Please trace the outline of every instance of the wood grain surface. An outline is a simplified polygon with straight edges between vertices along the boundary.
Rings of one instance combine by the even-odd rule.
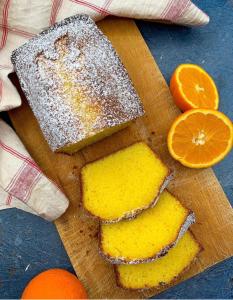
[[[78,277],[83,281],[88,290],[89,298],[142,298],[151,296],[160,292],[164,289],[139,292],[124,290],[116,286],[113,268],[99,256],[97,244],[98,224],[86,215],[80,204],[80,183],[78,178],[81,167],[86,163],[101,157],[126,146],[133,142],[143,140],[149,144],[175,173],[175,178],[169,186],[169,190],[179,197],[184,204],[196,213],[197,221],[192,227],[192,231],[204,248],[198,259],[188,272],[180,277],[180,281],[190,277],[202,271],[208,267],[233,255],[233,211],[220,185],[211,169],[201,170],[194,170],[183,167],[172,159],[167,151],[166,140],[169,127],[179,112],[173,103],[168,87],[136,26],[132,20],[110,18],[97,24],[110,39],[122,59],[143,102],[146,112],[144,117],[136,121],[128,128],[104,140],[84,149],[73,156],[52,153],[42,135],[37,122],[24,98],[21,107],[10,112],[10,117],[17,132],[32,156],[46,174],[61,186],[70,201],[70,206],[67,212],[55,222],[59,233]]]

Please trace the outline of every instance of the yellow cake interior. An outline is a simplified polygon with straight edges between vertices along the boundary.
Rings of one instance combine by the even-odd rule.
[[[161,258],[150,263],[139,264],[135,265],[117,265],[116,270],[118,275],[118,281],[120,285],[126,288],[135,289],[141,289],[146,288],[157,287],[163,284],[168,284],[180,274],[183,270],[189,266],[200,250],[200,246],[188,230],[181,239],[176,246],[169,251],[168,254]]]
[[[126,263],[135,260],[140,260],[149,258],[154,256],[176,241],[180,230],[189,215],[189,211],[172,195],[168,191],[164,191],[160,197],[158,203],[152,208],[146,210],[134,219],[132,220],[124,220],[117,223],[109,224],[101,224],[101,234],[100,247],[102,252],[106,255],[111,257],[112,259],[123,258]]]
[[[168,169],[148,146],[144,142],[139,142],[99,160],[84,166],[81,172],[82,180],[82,199],[84,207],[92,214],[106,221],[116,220],[134,212],[135,214],[135,210],[140,210],[145,208],[151,204],[160,192],[161,186],[169,173]]]

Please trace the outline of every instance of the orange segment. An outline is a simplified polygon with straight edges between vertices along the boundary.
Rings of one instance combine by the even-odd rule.
[[[177,118],[172,125],[168,135],[168,145],[169,151],[173,158],[181,162],[183,165],[194,168],[202,168],[211,166],[223,159],[232,148],[233,142],[233,128],[232,123],[229,118],[222,113],[214,110],[204,109],[193,109],[184,113]]]
[[[198,65],[190,64],[181,64],[174,72],[171,79],[170,84],[170,89],[176,104],[182,111],[186,111],[193,108],[205,108],[217,110],[218,109],[219,99],[218,91],[214,81],[208,73]]]

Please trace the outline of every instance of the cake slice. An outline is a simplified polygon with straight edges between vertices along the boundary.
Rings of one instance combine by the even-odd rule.
[[[155,205],[161,192],[165,189],[172,176],[169,170],[146,143],[139,142],[94,162],[88,164],[83,167],[81,171],[82,197],[83,206],[90,214],[96,217],[101,221],[107,223],[117,222],[123,219],[127,219],[132,218],[144,210]]]
[[[143,106],[122,62],[108,39],[98,28],[93,20],[88,15],[76,15],[57,23],[31,39],[14,51],[12,55],[12,62],[19,79],[21,86],[38,121],[45,138],[53,151],[64,152],[71,154],[86,146],[114,133],[129,125],[131,121],[144,114]]]
[[[124,288],[131,289],[141,289],[156,288],[162,285],[168,285],[173,281],[184,271],[188,268],[201,249],[201,247],[195,239],[191,233],[192,232],[187,231],[174,248],[169,251],[168,254],[152,262],[148,263],[133,265],[116,265],[115,268],[117,281],[118,285]]]
[[[135,264],[152,261],[166,254],[171,248],[175,246],[178,241],[195,220],[194,213],[185,208],[175,197],[165,190],[161,195],[156,205],[152,208],[146,210],[139,215],[133,220],[124,220],[114,224],[100,224],[99,248],[101,254],[108,262],[115,264]]]

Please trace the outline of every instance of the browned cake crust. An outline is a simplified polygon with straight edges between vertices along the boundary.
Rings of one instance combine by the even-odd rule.
[[[145,286],[142,288],[138,289],[128,288],[124,286],[121,284],[120,275],[117,269],[117,265],[113,265],[116,281],[117,286],[118,286],[126,290],[131,290],[136,291],[134,290],[141,291],[150,290],[154,289],[158,290],[165,287],[168,288],[175,284],[174,283],[178,281],[185,272],[187,272],[198,259],[198,257],[203,250],[204,250],[203,246],[199,243],[192,231],[189,228],[189,231],[192,235],[195,240],[199,246],[199,251],[196,256],[191,263],[180,272],[179,275],[175,276],[169,283],[161,282],[160,282],[159,286],[150,287],[146,286]]]
[[[102,235],[101,226],[100,224],[99,235],[99,252],[102,257],[107,261],[112,264],[136,264],[153,262],[155,260],[161,257],[166,255],[170,249],[174,247],[180,239],[192,224],[195,223],[195,213],[190,210],[189,210],[181,226],[177,231],[176,238],[168,245],[162,249],[157,253],[154,254],[154,255],[147,258],[141,259],[137,259],[129,260],[123,257],[119,257],[117,258],[113,257],[109,254],[104,252],[102,245]]]
[[[121,217],[115,219],[109,220],[104,219],[96,216],[91,213],[85,206],[83,200],[83,186],[82,169],[79,177],[80,182],[81,200],[83,207],[90,217],[92,217],[105,224],[117,223],[118,222],[122,220],[129,220],[133,219],[142,212],[147,209],[150,208],[154,207],[158,201],[161,194],[168,185],[170,182],[174,177],[174,175],[172,171],[168,169],[167,175],[160,187],[160,189],[156,198],[151,201],[152,202],[142,208],[133,210],[133,211],[127,213]],[[104,159],[106,157],[110,155],[108,155],[98,159],[94,160],[91,162],[85,164],[82,168],[83,169],[86,165],[93,163],[98,160]],[[156,158],[160,159],[155,153],[152,148],[151,149],[156,156]],[[121,150],[121,149],[109,154],[111,155]],[[128,146],[128,147],[132,145],[138,143],[136,142],[135,142]]]

